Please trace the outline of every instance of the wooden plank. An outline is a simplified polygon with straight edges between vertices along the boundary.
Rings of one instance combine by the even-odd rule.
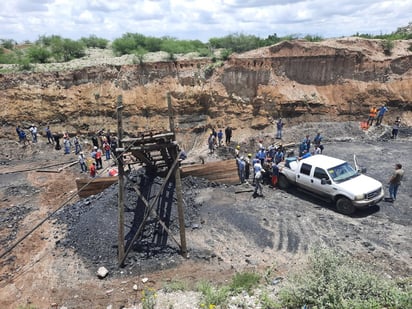
[[[92,195],[94,195],[101,192],[105,189],[118,181],[118,177],[99,177],[94,179],[88,178],[77,178],[76,181],[78,192],[79,197],[86,197]]]
[[[231,185],[239,183],[239,179],[237,169],[236,160],[225,160],[221,161],[209,162],[204,164],[190,165],[182,166],[181,169],[182,173],[182,177],[191,176],[205,178],[211,181],[228,184]]]
[[[172,132],[166,132],[168,133],[164,133],[152,135],[148,135],[136,138],[126,138],[122,139],[122,142],[125,143],[137,143],[141,142],[146,143],[146,142],[151,140],[166,139],[174,140],[174,135],[176,135]]]

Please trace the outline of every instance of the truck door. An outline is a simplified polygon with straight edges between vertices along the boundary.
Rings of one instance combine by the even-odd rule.
[[[319,195],[332,199],[335,193],[334,184],[330,182],[330,178],[329,176],[324,169],[317,167],[315,167],[313,177],[312,189]],[[322,179],[324,179],[324,184],[322,184]]]
[[[306,163],[302,163],[301,167],[300,168],[298,172],[297,170],[296,181],[297,185],[303,188],[311,191],[313,180],[311,176],[311,173],[312,165]]]

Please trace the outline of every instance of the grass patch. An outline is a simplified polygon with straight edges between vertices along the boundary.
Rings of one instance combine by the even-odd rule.
[[[179,281],[171,281],[163,284],[163,291],[166,293],[168,293],[180,291],[184,291],[188,290],[188,286],[187,282]]]
[[[210,309],[214,308],[218,305],[222,306],[226,305],[228,301],[228,297],[230,296],[230,289],[228,286],[214,287],[211,283],[206,281],[202,281],[197,285],[197,290],[202,293],[201,301],[199,305],[201,309],[202,308]]]
[[[237,294],[242,292],[245,291],[249,294],[251,294],[252,290],[257,286],[260,280],[260,275],[256,273],[244,272],[242,273],[236,273],[234,277],[233,276],[232,281],[230,285],[230,289],[233,293]]]
[[[291,277],[288,283],[283,287],[279,293],[279,298],[283,307],[288,308],[299,308],[306,305],[311,308],[346,308],[350,309],[373,308],[412,308],[411,287],[411,283],[400,285],[384,276],[373,271],[369,265],[362,264],[351,257],[334,251],[324,249],[320,249],[313,252],[310,258],[308,268],[304,271]]]

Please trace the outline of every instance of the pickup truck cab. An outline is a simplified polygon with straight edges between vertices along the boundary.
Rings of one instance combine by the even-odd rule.
[[[382,183],[370,177],[363,174],[355,169],[347,162],[343,160],[323,155],[314,155],[300,160],[296,157],[288,158],[279,164],[279,180],[278,184],[281,189],[286,189],[291,185],[297,186],[324,199],[334,202],[338,211],[344,214],[352,214],[358,208],[365,208],[376,204],[382,200],[384,196],[384,192]]]

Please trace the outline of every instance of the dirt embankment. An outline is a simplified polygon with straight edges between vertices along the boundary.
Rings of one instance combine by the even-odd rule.
[[[287,118],[291,124],[316,121],[338,121],[359,120],[366,117],[370,106],[387,105],[392,112],[387,119],[392,122],[398,114],[407,125],[412,125],[411,107],[412,97],[412,54],[408,48],[411,41],[396,41],[391,55],[385,55],[380,40],[340,39],[313,43],[301,41],[284,42],[273,46],[240,54],[233,54],[228,61],[218,64],[206,58],[180,59],[173,61],[148,61],[141,64],[132,64],[126,59],[121,62],[110,62],[105,55],[97,62],[88,57],[83,67],[56,71],[0,75],[3,136],[14,136],[13,127],[18,124],[29,125],[33,122],[42,127],[50,123],[54,131],[91,132],[104,128],[115,131],[116,103],[118,95],[123,96],[125,130],[130,133],[151,129],[168,128],[168,114],[165,93],[171,92],[174,112],[177,116],[176,127],[183,133],[191,134],[214,126],[223,127],[230,124],[237,129],[245,128],[262,129],[270,127],[270,120],[280,117]]]

